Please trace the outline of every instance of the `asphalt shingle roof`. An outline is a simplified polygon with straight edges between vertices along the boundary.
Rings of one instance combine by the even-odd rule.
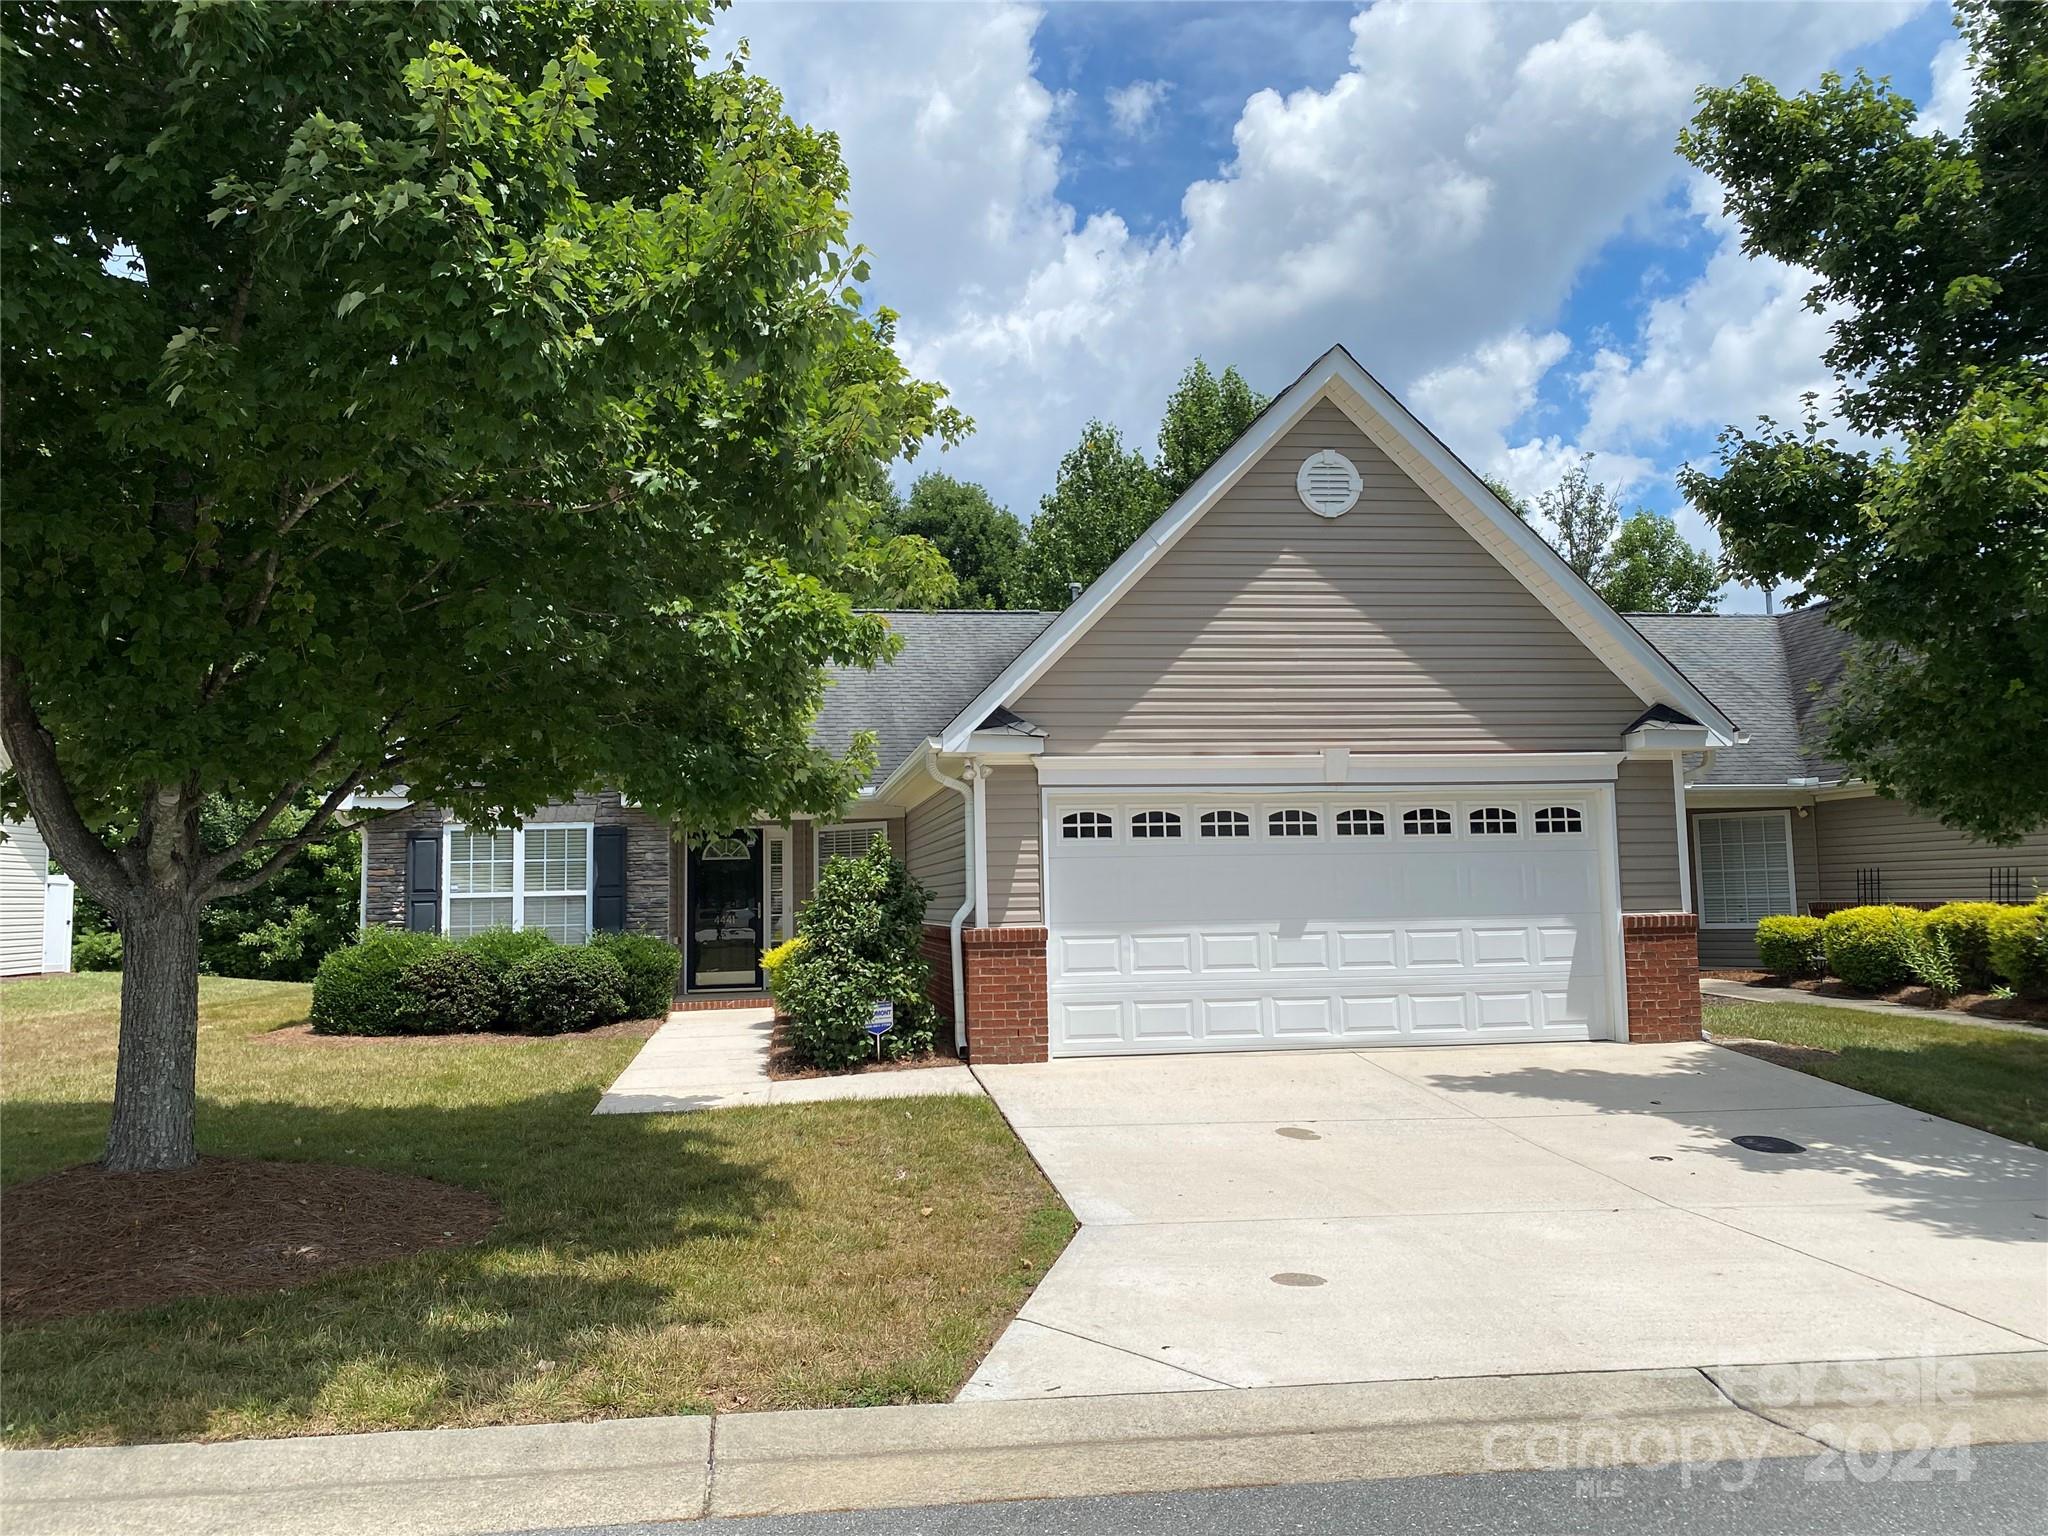
[[[1828,622],[1826,604],[1777,615],[1632,614],[1624,616],[1749,734],[1748,743],[1719,749],[1709,770],[1692,781],[1705,786],[1780,785],[1794,779],[1816,778],[1832,783],[1843,777],[1841,767],[1808,748],[1807,743],[1818,734],[1818,713],[1839,678],[1848,638]]]
[[[904,643],[894,660],[868,671],[857,668],[829,668],[824,702],[812,728],[812,741],[830,751],[844,752],[856,730],[873,730],[878,742],[878,767],[872,783],[882,783],[922,741],[937,735],[1055,620],[1057,613],[1032,610],[948,610],[929,612],[891,612],[883,615]]]

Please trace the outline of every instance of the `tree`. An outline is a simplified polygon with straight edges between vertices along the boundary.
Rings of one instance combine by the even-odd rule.
[[[1597,588],[1604,578],[1609,557],[1608,550],[1621,521],[1620,494],[1590,477],[1591,454],[1587,454],[1553,486],[1535,499],[1534,512],[1548,523],[1550,540],[1573,570]]]
[[[1503,505],[1524,523],[1531,522],[1535,510],[1528,500],[1517,492],[1502,479],[1492,476],[1482,476],[1482,481]]]
[[[325,833],[353,790],[397,785],[485,825],[603,782],[693,824],[836,807],[865,776],[871,748],[837,759],[807,742],[826,661],[872,665],[888,637],[838,590],[847,494],[864,469],[964,425],[894,354],[891,316],[862,308],[865,261],[847,242],[846,179],[834,139],[789,121],[774,90],[739,66],[707,68],[705,3],[534,0],[518,7],[14,7],[4,17],[4,409],[0,732],[13,767],[0,792],[12,812],[30,809],[63,866],[120,924],[126,951],[108,1168],[171,1169],[193,1161],[196,977],[205,908],[256,889]],[[224,848],[207,841],[204,809],[216,794],[256,812]]]
[[[1016,581],[1025,538],[1022,524],[1007,509],[997,506],[984,487],[934,470],[918,476],[906,501],[889,515],[885,525],[897,535],[918,537],[938,548],[958,583],[958,592],[948,606],[971,608],[999,608],[1008,605],[1011,585]]]
[[[1227,366],[1219,379],[1199,357],[1189,366],[1170,395],[1158,434],[1159,452],[1156,469],[1165,503],[1176,500],[1235,442],[1265,408],[1268,398],[1252,390],[1234,366]]]
[[[1126,449],[1116,428],[1091,420],[1078,445],[1062,458],[1054,490],[1042,498],[1039,514],[1032,522],[1019,591],[1024,600],[1038,607],[1061,610],[1070,602],[1073,585],[1088,586],[1157,519],[1166,504],[1158,478],[1139,451]]]
[[[1714,613],[1721,577],[1717,560],[1689,544],[1671,520],[1639,507],[1624,523],[1604,557],[1604,570],[1598,589],[1603,599],[1618,612]]]
[[[1977,70],[1964,136],[1917,132],[1915,105],[1882,82],[1825,75],[1819,88],[1788,99],[1760,78],[1698,93],[1700,108],[1679,146],[1692,163],[1720,178],[1749,252],[1805,267],[1817,276],[1808,302],[1834,315],[1828,361],[1839,378],[1839,414],[1854,430],[1903,444],[1879,453],[1848,449],[1825,433],[1811,406],[1800,429],[1725,430],[1717,470],[1683,473],[1685,493],[1719,531],[1733,574],[1762,585],[1798,584],[1790,604],[1829,599],[1831,621],[1853,638],[1840,694],[1824,721],[1824,749],[1878,788],[1989,842],[2009,842],[2048,822],[2048,377],[2048,286],[2041,268],[2048,233],[2048,8],[1964,0],[1956,10]]]

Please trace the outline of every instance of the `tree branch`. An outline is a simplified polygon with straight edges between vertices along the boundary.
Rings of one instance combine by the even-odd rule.
[[[346,800],[362,782],[368,771],[367,767],[358,767],[333,789],[300,830],[279,842],[277,848],[252,874],[237,880],[217,883],[205,892],[204,899],[210,901],[242,895],[263,885],[327,828]]]
[[[91,829],[80,814],[57,759],[54,739],[42,724],[30,698],[24,669],[18,657],[0,652],[0,742],[4,742],[9,762],[21,782],[37,827],[63,867],[102,905],[115,912],[125,908],[131,880],[119,859]]]
[[[200,867],[201,880],[212,881],[263,841],[263,835],[283,811],[289,807],[309,780],[316,776],[332,759],[338,749],[339,737],[332,737],[316,752],[305,773],[296,778],[278,793],[227,849],[206,857]]]

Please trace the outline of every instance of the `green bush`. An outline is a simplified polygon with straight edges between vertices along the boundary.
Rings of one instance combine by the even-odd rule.
[[[1995,974],[2022,996],[2035,998],[2048,997],[2048,897],[2026,906],[2000,907],[1990,920],[1988,945],[1990,964]]]
[[[1818,977],[1823,973],[1824,961],[1822,938],[1823,920],[1811,916],[1781,915],[1764,917],[1757,925],[1756,942],[1761,964],[1765,970],[1784,977]]]
[[[789,1011],[784,1002],[781,978],[787,965],[803,951],[806,942],[803,935],[799,934],[763,952],[760,963],[766,987],[775,1003],[778,1011],[786,1016]]]
[[[925,995],[930,971],[920,952],[924,914],[932,894],[910,876],[885,843],[877,841],[861,857],[833,859],[821,871],[813,898],[805,910],[803,946],[776,967],[774,992],[787,1019],[792,1046],[799,1061],[831,1070],[847,1069],[874,1055],[875,1045],[865,1029],[876,1001],[895,1004],[895,1029],[881,1041],[881,1053],[890,1060],[931,1051],[938,1017]]]
[[[553,1034],[597,1027],[625,1016],[627,977],[619,963],[607,954],[593,948],[550,945],[548,949],[513,965],[503,982],[507,1019],[512,1028],[532,1034]]]
[[[680,949],[650,934],[627,932],[601,932],[591,936],[590,947],[615,959],[625,976],[625,1018],[665,1018],[673,1004],[682,962]]]
[[[122,940],[119,931],[82,931],[75,934],[71,954],[72,969],[76,972],[105,972],[120,971],[122,964]]]
[[[1990,925],[1994,916],[2005,909],[1993,902],[1954,902],[1936,908],[1926,914],[1924,924],[1928,939],[1945,943],[1953,960],[1961,988],[1969,990],[1989,988],[1993,981],[1990,953]]]
[[[545,932],[535,929],[515,931],[507,926],[480,931],[461,941],[461,948],[479,962],[493,976],[501,981],[517,964],[559,947]]]
[[[1913,963],[1923,914],[1912,909],[1893,906],[1866,906],[1843,909],[1823,919],[1822,938],[1828,971],[1848,985],[1872,991],[1883,991],[1906,985],[1916,978]]]
[[[397,1016],[410,1033],[472,1033],[496,1028],[503,1010],[504,992],[501,982],[475,956],[459,946],[447,945],[429,951],[406,965],[397,978]]]
[[[416,960],[447,947],[447,941],[434,934],[374,928],[358,944],[330,952],[320,963],[313,981],[311,1015],[313,1031],[324,1034],[380,1035],[409,1032],[399,988],[400,975]]]

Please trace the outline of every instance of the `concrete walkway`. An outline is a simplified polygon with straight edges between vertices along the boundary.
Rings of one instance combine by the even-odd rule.
[[[2048,1038],[2048,1026],[1988,1018],[1957,1011],[1910,1006],[1877,999],[1859,999],[1816,994],[1795,988],[1762,986],[1722,979],[1702,978],[1700,984],[1702,995],[1725,1001],[1761,1003],[1786,1003],[1826,1007],[1935,1020],[1947,1023],[2025,1034]]]
[[[0,1522],[11,1536],[130,1532],[174,1536],[235,1532],[242,1536],[431,1536],[816,1511],[1482,1472],[1823,1456],[1830,1446],[1864,1455],[1894,1447],[2048,1441],[2048,1353],[1805,1364],[1760,1371],[1731,1368],[1400,1381],[1264,1391],[740,1414],[238,1442],[0,1453]]]
[[[977,1069],[986,1087],[1083,1225],[961,1392],[967,1400],[1257,1388],[1447,1376],[1673,1368],[1810,1359],[2039,1350],[2048,1344],[2048,1153],[1709,1044],[1640,1045],[1596,1042],[1094,1059]],[[1741,1144],[1759,1136],[1795,1143],[1786,1153]]]
[[[767,1007],[676,1011],[657,1031],[599,1101],[595,1114],[682,1113],[747,1105],[787,1104],[852,1099],[890,1099],[939,1095],[981,1095],[981,1085],[964,1065],[775,1081],[768,1074],[774,1012]]]

